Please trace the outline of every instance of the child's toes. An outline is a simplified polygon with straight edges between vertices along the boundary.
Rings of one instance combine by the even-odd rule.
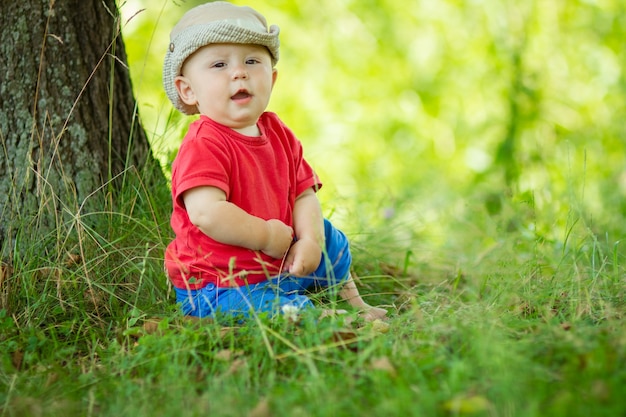
[[[362,312],[360,315],[365,321],[373,321],[377,319],[381,319],[387,314],[387,310],[377,307],[370,307]]]

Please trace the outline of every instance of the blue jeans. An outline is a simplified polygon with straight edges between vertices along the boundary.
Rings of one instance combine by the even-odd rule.
[[[262,312],[269,312],[273,315],[279,313],[284,305],[290,305],[300,308],[306,308],[314,306],[304,293],[307,289],[319,287],[330,287],[348,280],[351,257],[348,240],[344,234],[325,219],[324,221],[326,246],[317,269],[311,276],[297,277],[284,274],[271,278],[263,282],[240,287],[217,287],[212,283],[198,290],[191,290],[176,288],[177,302],[181,304],[182,314],[198,317],[213,317],[217,312],[233,315],[249,316],[251,311]]]

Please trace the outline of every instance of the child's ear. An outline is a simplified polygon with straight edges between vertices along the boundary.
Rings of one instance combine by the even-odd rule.
[[[278,73],[276,68],[273,68],[272,71],[272,90],[276,82]]]
[[[193,106],[197,104],[197,100],[196,99],[195,94],[188,79],[183,76],[175,76],[174,82],[176,89],[181,100],[184,103],[188,105]]]

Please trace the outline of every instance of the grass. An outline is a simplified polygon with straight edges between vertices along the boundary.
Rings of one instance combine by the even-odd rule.
[[[577,222],[567,231],[568,244],[531,234],[523,227],[504,229],[497,225],[510,224],[510,213],[491,216],[479,209],[462,220],[452,221],[448,244],[428,250],[428,236],[414,237],[393,247],[395,228],[389,225],[355,238],[355,270],[370,301],[387,305],[391,311],[387,323],[345,322],[344,318],[319,318],[317,310],[303,313],[297,324],[282,317],[230,323],[186,320],[177,313],[162,270],[162,251],[169,238],[165,209],[169,203],[149,200],[137,186],[122,199],[122,206],[84,216],[65,226],[65,238],[57,242],[57,257],[35,256],[43,249],[34,244],[23,259],[15,259],[11,269],[3,265],[0,325],[0,416],[116,416],[123,415],[308,416],[399,415],[569,416],[622,415],[626,410],[626,339],[623,274],[618,244],[603,243]],[[318,303],[334,303],[323,296]]]
[[[368,193],[350,204],[353,213],[342,214],[352,241],[355,273],[367,302],[388,306],[390,318],[384,323],[347,322],[344,317],[319,319],[319,310],[303,312],[298,323],[261,316],[245,322],[188,320],[180,316],[163,271],[163,251],[170,238],[169,195],[146,189],[138,173],[128,170],[120,196],[113,203],[106,186],[89,196],[102,211],[83,211],[58,217],[52,233],[39,235],[38,216],[18,227],[13,260],[0,264],[0,417],[9,416],[492,416],[620,416],[626,414],[626,307],[623,246],[608,234],[623,236],[622,215],[605,218],[603,227],[592,223],[582,209],[563,212],[547,204],[537,207],[531,194],[500,196],[495,185],[486,198],[483,190],[456,189],[434,173],[421,184],[395,184],[403,188],[401,202],[377,196],[375,186],[366,181]],[[549,200],[554,203],[574,201],[572,187]],[[622,207],[619,193],[604,205]],[[316,303],[334,305],[333,297],[319,296]],[[600,183],[608,191],[616,187],[610,178]],[[424,173],[409,166],[413,178]]]

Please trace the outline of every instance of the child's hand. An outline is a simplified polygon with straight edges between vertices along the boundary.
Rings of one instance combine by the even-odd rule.
[[[268,237],[266,246],[260,251],[267,255],[277,259],[281,259],[289,249],[293,241],[294,230],[278,219],[271,219],[266,221],[268,229]]]
[[[312,274],[319,266],[322,254],[320,245],[315,240],[307,238],[297,240],[291,247],[285,262],[285,268],[291,274],[297,276],[306,276]]]

